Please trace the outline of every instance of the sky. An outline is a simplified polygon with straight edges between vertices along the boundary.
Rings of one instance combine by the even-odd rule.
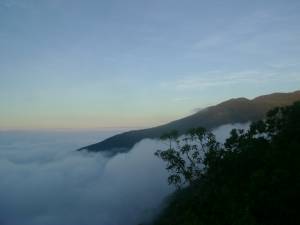
[[[300,89],[300,0],[221,0],[184,0],[131,0],[0,0],[0,129],[42,129],[65,128],[80,129],[126,127],[148,127],[163,123],[191,114],[197,109],[212,105],[227,99],[237,97],[253,97],[274,92],[288,92]]]

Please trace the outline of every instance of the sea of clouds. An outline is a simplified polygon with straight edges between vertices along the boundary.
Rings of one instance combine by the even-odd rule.
[[[165,199],[174,189],[167,184],[167,174],[164,163],[154,155],[155,150],[167,147],[164,142],[146,139],[136,144],[130,152],[119,154],[111,158],[105,157],[101,154],[73,151],[78,148],[99,141],[116,133],[118,131],[60,132],[1,131],[0,136],[0,225],[136,225],[140,223],[148,222],[158,214],[163,204]],[[225,125],[213,131],[219,140],[223,142],[233,127],[243,128],[249,126],[241,124]]]

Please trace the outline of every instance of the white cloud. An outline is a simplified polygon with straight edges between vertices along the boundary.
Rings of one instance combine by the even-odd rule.
[[[198,89],[204,89],[212,87],[231,85],[234,84],[248,82],[258,82],[257,77],[262,75],[262,74],[256,71],[244,71],[224,74],[226,73],[221,71],[215,72],[216,71],[212,72],[207,72],[206,74],[202,74],[197,76],[187,76],[183,77],[171,82],[165,82],[160,85],[163,87],[171,87],[177,89],[175,90]]]
[[[67,136],[60,133],[50,136],[40,135],[41,138],[37,141],[36,133],[29,134],[24,132],[8,133],[14,135],[8,135],[4,132],[0,138],[0,222],[4,225],[70,225],[132,225],[150,221],[160,211],[163,201],[174,189],[167,184],[167,172],[163,161],[154,156],[154,151],[160,148],[164,149],[166,144],[152,140],[143,140],[135,145],[129,153],[119,154],[112,158],[105,158],[100,153],[92,154],[70,151],[71,138],[66,141],[64,137],[81,138],[73,133]],[[219,141],[224,141],[232,128],[237,127],[241,128],[246,126],[239,124],[221,126],[213,131]],[[63,139],[61,143],[57,139]]]
[[[128,153],[120,154],[110,159],[105,158],[100,154],[89,154],[71,151],[61,148],[53,149],[41,140],[40,144],[30,144],[26,147],[27,143],[6,139],[1,139],[0,152],[0,222],[4,225],[12,224],[17,225],[61,225],[65,224],[80,225],[124,225],[138,224],[145,220],[149,220],[157,213],[164,198],[171,190],[166,181],[167,176],[164,163],[152,154],[160,145],[156,141],[146,140],[139,143]],[[28,136],[28,142],[36,138]]]
[[[32,3],[30,1],[14,0],[0,0],[0,6],[6,7],[7,8],[11,8],[15,7],[20,8],[30,8],[32,7]]]
[[[203,39],[202,39],[195,43],[195,48],[200,49],[207,48],[216,47],[225,42],[223,41],[225,40],[223,35],[211,35],[213,36],[206,37]]]
[[[238,85],[245,84],[249,85],[256,84],[261,84],[273,82],[279,82],[284,79],[285,80],[298,80],[300,74],[296,72],[287,72],[283,74],[281,71],[271,70],[265,70],[261,71],[255,70],[245,70],[243,71],[232,72],[220,71],[211,71],[202,74],[189,76],[183,76],[173,81],[169,82],[163,82],[159,85],[163,88],[167,88],[171,89],[180,90],[196,89],[203,90],[214,87],[220,87]]]
[[[264,9],[260,9],[262,10],[255,11],[247,15],[245,15],[234,22],[230,24],[225,25],[223,28],[216,32],[208,34],[197,41],[193,44],[193,49],[197,51],[201,51],[204,49],[206,50],[212,48],[231,48],[238,49],[242,51],[249,51],[253,50],[253,46],[256,45],[255,51],[264,51],[265,48],[259,48],[258,46],[263,46],[269,42],[273,42],[277,40],[284,41],[289,41],[293,39],[293,37],[299,37],[299,32],[296,30],[289,30],[288,33],[283,29],[285,23],[295,20],[291,17],[283,16],[277,11]]]
[[[280,62],[274,63],[269,63],[268,66],[275,69],[286,69],[300,66],[300,60],[296,61],[295,60],[291,60],[291,61]]]
[[[182,102],[192,99],[189,97],[175,97],[177,98],[173,98],[172,101],[175,102]]]

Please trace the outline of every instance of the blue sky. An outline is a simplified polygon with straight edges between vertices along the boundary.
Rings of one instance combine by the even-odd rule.
[[[213,0],[207,1],[193,0],[135,0],[131,1],[117,0],[104,1],[95,0],[0,0],[0,129],[47,128],[89,128],[154,126],[192,113],[194,109],[208,106],[230,98],[243,96],[250,98],[267,93],[292,91],[300,88],[300,1],[296,0],[254,0],[250,1],[236,0]]]

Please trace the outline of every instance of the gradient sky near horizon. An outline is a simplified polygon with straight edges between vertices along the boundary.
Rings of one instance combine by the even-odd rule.
[[[109,0],[0,0],[0,129],[69,128],[140,127],[157,125],[192,113],[195,109],[202,108],[230,98],[243,96],[249,98],[273,92],[286,92],[300,89],[300,0],[235,0],[180,0]]]

